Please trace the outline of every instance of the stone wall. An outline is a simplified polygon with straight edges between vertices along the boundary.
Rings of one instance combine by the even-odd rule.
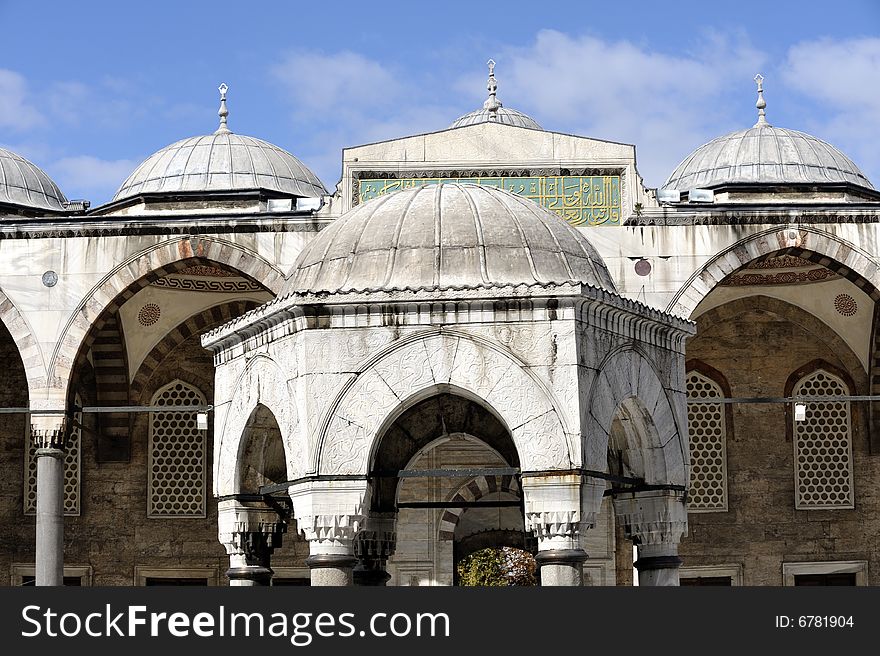
[[[782,404],[734,404],[727,438],[728,512],[689,513],[689,536],[683,540],[680,551],[685,566],[742,564],[744,585],[782,585],[782,562],[869,560],[869,584],[880,584],[880,574],[874,566],[880,553],[875,537],[880,529],[880,499],[876,484],[880,471],[880,460],[869,452],[865,404],[853,402],[851,406],[855,510],[796,510],[790,418]],[[852,394],[867,394],[867,376],[856,356],[831,329],[811,315],[782,301],[758,296],[733,301],[698,317],[698,334],[687,345],[687,360],[699,360],[722,373],[727,380],[732,397],[782,397],[791,374],[807,364],[820,359],[852,380]]]

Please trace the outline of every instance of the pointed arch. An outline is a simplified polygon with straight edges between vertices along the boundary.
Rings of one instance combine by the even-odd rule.
[[[66,398],[73,368],[79,353],[88,346],[88,339],[107,314],[116,310],[139,290],[160,278],[198,263],[212,264],[234,272],[256,282],[275,295],[280,293],[284,278],[283,272],[258,254],[230,241],[214,237],[186,235],[160,242],[128,257],[94,285],[71,314],[58,339],[48,366],[45,389],[46,396]]]
[[[690,318],[699,303],[722,281],[729,275],[755,260],[774,255],[789,254],[814,262],[832,270],[851,281],[875,301],[880,300],[880,266],[872,255],[854,244],[816,226],[777,226],[742,239],[716,254],[694,272],[675,294],[665,310],[680,317]]]
[[[296,407],[288,389],[288,376],[275,361],[264,354],[252,357],[235,382],[229,402],[215,407],[214,492],[215,496],[235,494],[241,492],[241,458],[246,447],[245,430],[248,421],[258,405],[263,405],[272,413],[280,431],[284,448],[287,467],[287,481],[302,476],[305,472],[309,449],[307,443],[297,433],[297,418]]]

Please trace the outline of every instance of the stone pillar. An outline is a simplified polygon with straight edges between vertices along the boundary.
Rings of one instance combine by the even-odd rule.
[[[541,586],[583,586],[583,564],[588,555],[581,547],[580,534],[594,524],[596,513],[590,501],[584,496],[586,489],[579,474],[569,474],[532,476],[524,473],[522,480],[525,510],[525,529],[534,533],[538,540],[538,551],[536,562],[540,568]]]
[[[369,498],[369,485],[367,480],[313,480],[295,484],[289,488],[297,529],[309,543],[310,555],[306,561],[311,570],[311,585],[316,586],[353,586],[353,569],[358,560],[354,553],[354,540],[362,527]]]
[[[37,586],[63,586],[64,511],[63,506],[64,484],[64,461],[68,427],[65,415],[31,415],[31,437],[36,445],[37,478],[35,572]]]
[[[225,548],[230,559],[230,566],[226,573],[230,581],[230,586],[269,586],[273,573],[270,566],[272,552],[281,546],[283,534],[287,531],[287,526],[276,510],[270,507],[262,500],[225,499],[218,503],[218,526],[219,540]]]
[[[373,513],[365,519],[364,528],[357,534],[354,545],[354,554],[359,560],[353,572],[354,584],[360,586],[384,586],[391,577],[386,568],[388,558],[394,553],[396,546],[396,513]]]
[[[627,537],[637,546],[638,557],[634,565],[639,573],[639,586],[679,586],[679,568],[682,562],[678,555],[678,545],[682,537],[687,536],[687,513],[682,492],[668,489],[617,493],[614,499],[614,509]]]

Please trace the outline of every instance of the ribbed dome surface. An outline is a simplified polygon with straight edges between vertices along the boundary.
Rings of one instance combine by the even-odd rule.
[[[63,205],[67,200],[59,188],[44,171],[26,159],[8,150],[0,148],[0,203],[6,203],[36,209],[64,211]]]
[[[350,210],[323,231],[302,251],[286,284],[285,292],[389,291],[403,289],[438,289],[462,287],[489,287],[520,284],[580,282],[614,291],[614,285],[603,260],[586,238],[564,220],[530,200],[496,188],[475,185],[446,183],[409,189],[378,198]]]
[[[697,148],[678,166],[662,188],[684,191],[696,188],[710,188],[726,184],[830,184],[849,183],[871,189],[872,185],[855,164],[835,147],[811,135],[798,131],[775,127],[765,124],[719,137]]]
[[[225,132],[189,138],[175,143],[155,153],[137,167],[116,193],[113,200],[117,201],[146,193],[211,192],[263,189],[299,197],[318,197],[328,193],[319,179],[293,155],[276,146],[256,138]]]
[[[451,128],[455,128],[465,126],[488,122],[492,122],[501,124],[542,130],[543,128],[533,119],[527,115],[516,110],[500,107],[495,112],[484,108],[471,112],[462,116],[452,123]]]

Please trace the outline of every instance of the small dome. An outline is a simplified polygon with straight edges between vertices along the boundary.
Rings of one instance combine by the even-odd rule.
[[[450,127],[454,128],[489,122],[495,122],[500,124],[542,130],[543,128],[533,119],[527,115],[516,110],[500,107],[493,112],[484,108],[479,109],[464,115],[455,120]]]
[[[68,201],[59,188],[49,177],[45,172],[31,162],[8,150],[0,148],[0,204],[10,204],[40,210],[64,211],[64,205]]]
[[[221,95],[220,126],[213,134],[183,139],[155,153],[136,168],[115,194],[113,202],[143,194],[217,192],[242,191],[262,189],[297,197],[319,197],[328,193],[316,175],[294,156],[281,148],[259,139],[232,133],[227,127],[226,85],[222,84],[219,89]]]
[[[767,185],[822,185],[847,183],[869,189],[874,187],[853,162],[834,146],[806,133],[772,126],[767,122],[765,109],[767,105],[763,95],[763,76],[756,74],[758,120],[752,128],[731,133],[717,138],[697,148],[676,168],[662,188],[686,191],[696,188],[711,188],[730,184]]]
[[[500,124],[542,130],[541,126],[529,116],[516,110],[505,108],[497,96],[497,82],[494,75],[495,62],[491,58],[488,62],[489,70],[489,76],[487,84],[489,95],[482,108],[461,116],[453,122],[450,128],[455,128],[483,123],[493,122]]]
[[[438,289],[577,282],[614,291],[614,285],[605,264],[587,238],[560,217],[529,200],[503,190],[471,184],[444,183],[408,189],[377,198],[346,212],[302,250],[285,285],[285,292],[390,291],[404,289]]]

